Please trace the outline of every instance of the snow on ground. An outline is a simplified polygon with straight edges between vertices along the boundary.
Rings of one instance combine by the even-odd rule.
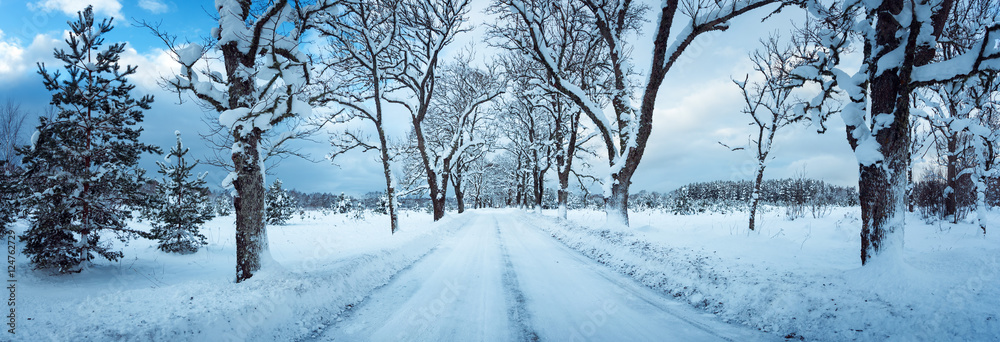
[[[116,264],[101,260],[80,274],[51,275],[46,271],[31,270],[25,255],[17,255],[17,327],[15,341],[98,341],[119,340],[142,341],[264,341],[297,339],[322,329],[343,311],[361,301],[374,289],[387,283],[393,275],[433,249],[446,236],[464,224],[463,217],[447,218],[433,225],[429,214],[405,213],[400,216],[401,228],[395,235],[389,235],[386,215],[358,221],[343,215],[324,216],[315,212],[311,218],[296,217],[289,225],[268,227],[271,252],[275,263],[244,283],[235,284],[235,256],[233,216],[217,218],[208,223],[203,231],[210,244],[193,255],[174,255],[158,251],[153,241],[138,239],[124,247],[125,258]],[[22,224],[14,229],[19,233],[25,228]]]
[[[715,317],[693,309],[681,302],[666,297],[567,248],[537,228],[537,216],[510,209],[474,211],[463,215],[472,218],[468,225],[426,257],[418,261],[386,286],[376,291],[341,323],[331,327],[319,340],[324,341],[691,341],[770,341],[778,338],[744,327],[725,324]]]
[[[775,337],[827,341],[1000,341],[1000,242],[993,231],[984,238],[974,224],[926,224],[914,215],[907,218],[906,247],[900,260],[884,260],[861,268],[859,258],[859,208],[839,208],[823,218],[784,219],[784,211],[771,208],[764,213],[760,231],[747,232],[744,213],[706,213],[682,217],[660,212],[631,213],[632,228],[605,228],[602,211],[570,211],[570,221],[515,210],[475,211],[433,223],[428,213],[402,213],[400,231],[390,236],[386,216],[352,217],[311,213],[284,226],[268,227],[273,265],[242,284],[233,284],[235,257],[233,217],[216,218],[205,227],[209,245],[191,256],[158,252],[153,241],[135,240],[123,247],[125,258],[116,264],[101,260],[82,273],[62,276],[30,269],[26,256],[17,254],[17,341],[188,341],[355,340],[453,336],[457,338],[515,340],[536,336],[544,340],[614,340],[625,335],[637,340],[662,340],[664,326],[679,338],[740,340]],[[747,327],[725,325],[718,319],[769,332],[770,336],[747,335]],[[1000,215],[992,211],[989,222],[1000,222]],[[14,230],[23,232],[23,221]]]
[[[863,340],[870,341],[1000,341],[1000,242],[995,231],[984,237],[975,225],[969,222],[957,225],[927,224],[914,215],[908,216],[902,261],[884,260],[861,268],[859,255],[860,241],[860,208],[839,208],[823,218],[784,219],[784,211],[772,209],[763,215],[763,226],[757,233],[746,230],[746,213],[680,216],[653,211],[630,214],[632,228],[618,229],[604,227],[602,211],[570,211],[570,224],[554,219],[541,227],[570,247],[620,272],[723,318],[790,338],[833,341]],[[1000,215],[993,211],[989,222],[1000,222]]]

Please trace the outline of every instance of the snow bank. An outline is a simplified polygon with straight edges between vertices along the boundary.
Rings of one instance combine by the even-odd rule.
[[[884,258],[864,267],[859,264],[859,208],[840,208],[825,218],[787,221],[774,210],[762,215],[763,231],[747,233],[744,214],[680,216],[656,212],[633,213],[630,218],[634,228],[617,229],[601,226],[603,213],[570,211],[571,222],[552,219],[540,222],[543,229],[568,246],[640,282],[719,316],[728,321],[741,323],[788,338],[828,341],[862,340],[903,341],[1000,340],[1000,246],[994,234],[983,238],[974,224],[968,222],[953,227],[922,224],[916,217],[909,217],[904,251],[901,258]]]

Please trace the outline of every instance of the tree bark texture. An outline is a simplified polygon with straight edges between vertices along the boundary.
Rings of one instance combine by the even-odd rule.
[[[244,135],[242,126],[236,126],[232,132],[234,142],[242,148],[232,154],[233,165],[237,176],[233,183],[237,195],[234,201],[236,220],[236,247],[237,251],[236,282],[241,282],[253,276],[262,266],[261,258],[268,248],[264,214],[265,206],[265,186],[259,147],[263,132],[258,128],[254,128]],[[229,88],[228,108],[250,108],[255,86],[253,76],[242,72],[241,69],[254,69],[256,56],[252,53],[244,53],[237,42],[231,41],[221,46]],[[248,18],[251,4],[249,0],[239,1],[242,18]]]
[[[946,190],[945,199],[945,217],[950,221],[957,224],[959,219],[958,214],[957,192],[958,190],[958,157],[957,153],[958,143],[958,135],[953,133],[947,137],[947,151],[946,180],[947,186],[950,190]],[[955,114],[955,111],[950,112]]]
[[[461,214],[465,211],[464,194],[462,191],[462,178],[459,173],[453,176],[452,183],[456,199],[457,207],[457,213]]]
[[[388,213],[390,217],[390,229],[392,235],[397,231],[398,225],[398,215],[395,206],[395,189],[393,184],[388,152],[386,147],[385,138],[383,131],[380,126],[379,131],[380,140],[382,141],[381,155],[386,185],[386,191],[388,203]]]
[[[236,246],[237,250],[236,281],[241,282],[253,276],[262,266],[262,255],[267,252],[268,244],[264,217],[265,203],[265,188],[259,153],[257,148],[261,137],[261,131],[255,128],[250,135],[235,138],[245,147],[243,152],[233,153],[233,160],[237,175],[237,179],[233,182],[237,195],[234,199],[236,218]]]
[[[763,177],[764,165],[761,161],[757,170],[755,179],[754,186],[751,198],[751,203],[749,219],[749,230],[754,231],[756,227],[756,213],[759,205],[761,193],[762,179]]]
[[[915,31],[919,31],[918,26],[906,30],[895,20],[904,7],[904,0],[886,0],[876,9],[877,23],[875,29],[875,57],[870,66],[869,74],[871,98],[872,128],[882,156],[882,161],[860,166],[859,191],[862,210],[861,255],[862,264],[869,262],[871,258],[883,252],[888,248],[901,249],[906,205],[905,190],[907,186],[910,157],[909,113],[910,83],[910,73],[913,67]],[[899,66],[884,67],[877,63],[888,53],[907,43],[904,39],[912,40],[907,47],[908,52]],[[891,120],[880,119],[879,115],[891,115]]]

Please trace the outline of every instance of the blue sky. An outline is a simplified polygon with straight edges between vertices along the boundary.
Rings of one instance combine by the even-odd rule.
[[[751,179],[753,163],[752,156],[746,153],[729,151],[717,143],[744,144],[751,132],[749,117],[740,113],[743,98],[729,77],[742,77],[751,70],[746,54],[757,46],[757,39],[779,29],[788,29],[790,20],[804,16],[801,12],[786,10],[764,23],[760,22],[763,10],[735,20],[730,31],[701,36],[685,54],[687,61],[679,64],[667,76],[658,98],[652,135],[643,160],[633,180],[633,190],[668,191],[690,182],[718,180]],[[209,153],[196,133],[208,130],[201,120],[208,115],[189,99],[178,105],[178,97],[159,88],[155,80],[171,75],[176,66],[163,49],[163,44],[145,29],[136,26],[131,20],[161,22],[164,30],[178,36],[180,40],[200,41],[215,24],[209,15],[214,1],[128,0],[92,0],[98,18],[114,16],[116,27],[106,38],[106,43],[125,41],[129,49],[123,57],[124,64],[139,65],[139,74],[132,79],[137,86],[136,94],[154,94],[156,101],[146,115],[142,140],[168,149],[173,143],[173,131],[179,130],[196,158]],[[44,62],[52,69],[60,66],[52,60],[52,48],[63,47],[62,32],[87,2],[75,0],[0,0],[0,100],[13,99],[37,114],[45,108],[51,96],[42,86],[35,63]],[[772,161],[766,172],[766,178],[781,178],[804,172],[809,177],[823,179],[836,184],[854,186],[857,180],[857,164],[844,138],[843,122],[835,115],[830,121],[828,134],[818,135],[810,127],[798,126],[779,132]],[[335,166],[327,162],[315,163],[291,159],[270,170],[269,179],[280,178],[287,187],[301,190],[356,194],[379,190],[385,185],[376,156],[356,153],[344,156]],[[488,2],[475,0],[471,21],[480,27],[456,39],[455,50],[475,41],[482,60],[490,57],[482,38],[482,22],[490,19],[480,11]],[[634,63],[641,71],[648,68],[653,17],[649,14],[650,21],[639,38],[632,37]],[[302,142],[299,147],[319,160],[330,151],[327,144]],[[408,119],[405,113],[398,112],[389,133],[401,139],[406,132]],[[202,166],[200,172],[209,172],[208,181],[217,186],[227,174],[220,169]],[[157,156],[146,156],[141,164],[154,175]],[[660,1],[646,0],[655,6]],[[32,118],[30,127],[38,123]]]

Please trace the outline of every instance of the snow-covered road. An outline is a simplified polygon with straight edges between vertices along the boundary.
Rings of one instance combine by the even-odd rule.
[[[318,336],[319,341],[514,341],[532,340],[555,341],[738,341],[775,340],[774,336],[743,327],[725,324],[714,317],[667,298],[571,250],[535,227],[533,216],[516,210],[470,212],[469,223],[433,251],[399,274]]]

